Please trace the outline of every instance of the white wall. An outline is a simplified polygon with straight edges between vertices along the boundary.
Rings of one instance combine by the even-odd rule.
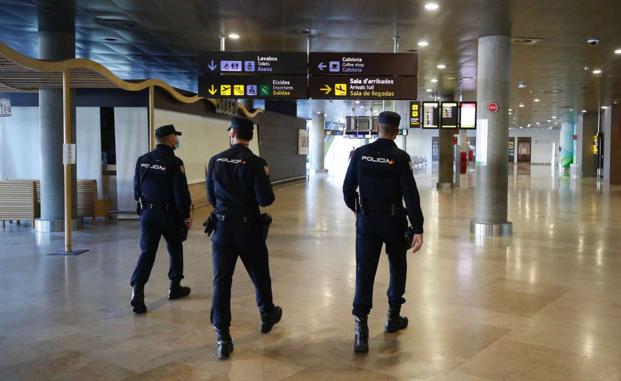
[[[40,143],[39,116],[38,107],[12,107],[12,115],[9,117],[0,117],[0,179],[38,179],[40,176]]]
[[[102,157],[101,156],[101,124],[100,117],[101,115],[99,107],[78,107],[76,110],[76,120],[77,128],[76,132],[77,174],[77,179],[97,180],[98,197],[103,199]]]
[[[135,211],[135,202],[134,197],[133,184],[136,162],[138,157],[148,152],[149,137],[148,118],[148,109],[139,107],[118,107],[114,109],[115,131],[116,158],[117,178],[117,209],[122,212],[128,212]]]
[[[438,136],[438,130],[426,130],[419,128],[415,129],[409,129],[407,139],[406,152],[412,157],[418,157],[423,156],[427,162],[427,169],[431,171],[432,155],[432,139],[434,136]]]
[[[0,175],[0,179],[39,179],[41,166],[40,159],[40,136],[38,107],[12,107],[12,116],[0,118]],[[77,179],[94,179],[98,181],[98,187],[101,187],[101,152],[100,119],[99,108],[85,108],[79,107],[76,112],[77,156]],[[101,196],[101,188],[99,190]]]
[[[554,130],[536,128],[520,129],[514,128],[509,131],[509,137],[531,137],[531,163],[536,164],[552,164],[553,150],[555,146],[558,149],[560,142],[560,133],[558,129],[552,129]],[[517,140],[516,142],[516,148],[517,146]],[[516,155],[516,161],[517,159],[517,153]]]
[[[177,130],[183,133],[181,137],[181,147],[174,153],[183,160],[189,184],[190,183],[205,182],[205,171],[206,165],[211,157],[220,152],[229,148],[229,134],[227,130],[231,121],[204,117],[156,108],[154,117],[156,126],[169,124],[173,124]],[[255,135],[250,145],[251,150],[257,155],[259,155],[257,132],[255,129]]]

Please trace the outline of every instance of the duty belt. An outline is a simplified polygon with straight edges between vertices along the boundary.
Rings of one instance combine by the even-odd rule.
[[[145,201],[145,207],[149,209],[159,209],[170,210],[170,204],[166,203],[156,203],[147,201],[146,203]]]
[[[232,214],[226,215],[228,214],[216,214],[216,219],[221,222],[230,222],[243,223],[256,222],[259,220],[259,216],[252,216],[238,215]]]

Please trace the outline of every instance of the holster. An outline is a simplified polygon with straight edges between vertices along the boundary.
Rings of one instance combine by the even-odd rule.
[[[181,214],[182,213],[174,213],[176,214],[177,224],[177,228],[178,236],[181,241],[182,242],[186,241],[188,237],[189,230],[186,224],[185,220]]]
[[[273,219],[272,218],[270,214],[264,213],[260,215],[261,230],[261,234],[264,241],[265,240],[267,239],[269,233],[269,229]]]
[[[209,236],[216,230],[217,224],[217,215],[214,210],[209,216],[207,220],[203,223],[204,228],[204,233],[208,235]]]
[[[136,204],[136,211],[137,215],[141,216],[143,212],[145,208],[144,209],[144,204],[142,198],[139,198]]]
[[[404,240],[406,248],[410,248],[412,244],[413,240],[415,234],[414,229],[412,226],[409,226],[406,230],[404,234]]]

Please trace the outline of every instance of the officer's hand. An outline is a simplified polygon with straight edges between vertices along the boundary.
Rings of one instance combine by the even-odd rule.
[[[419,251],[422,247],[423,243],[423,234],[415,234],[413,238],[411,248],[412,248],[412,252],[415,253]]]
[[[185,224],[188,230],[191,229],[193,220],[191,216],[190,218],[189,218],[185,220]]]

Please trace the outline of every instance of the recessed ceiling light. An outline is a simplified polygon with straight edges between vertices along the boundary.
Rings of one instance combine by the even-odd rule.
[[[236,33],[230,33],[228,36],[228,38],[235,40],[239,39],[240,37],[240,35]]]
[[[621,55],[621,48],[617,49],[613,52],[616,53],[614,54]]]
[[[446,68],[446,65],[444,64],[438,64],[437,67],[438,69],[442,70]]]
[[[510,112],[513,110],[510,108],[507,110]]]
[[[430,11],[434,11],[439,9],[439,4],[433,2],[429,2],[424,5],[425,9]]]
[[[318,112],[320,111],[316,112],[317,115],[321,115],[322,113],[323,112]]]
[[[602,106],[601,109],[605,110],[609,107],[606,106]]]
[[[360,104],[360,101],[358,100],[355,101],[356,104]]]
[[[425,92],[431,93],[433,90],[429,88],[425,90],[427,91]]]
[[[547,120],[548,124],[549,123],[553,122],[551,120]]]
[[[556,119],[557,117],[556,116],[552,116],[552,119]]]
[[[430,80],[432,83],[437,83],[438,81],[438,79],[434,78]]]
[[[520,103],[519,106],[520,108],[524,108],[526,106],[522,103]]]
[[[588,111],[586,110],[582,110],[582,113],[586,113]]]
[[[575,110],[572,108],[570,108],[569,111],[572,112]]]
[[[536,125],[540,125],[540,122],[536,122]]]
[[[518,84],[518,88],[521,88],[522,89],[527,87],[527,83],[523,81],[520,81]]]
[[[425,40],[422,40],[418,42],[418,46],[421,47],[427,47],[429,44],[429,42]]]
[[[600,69],[596,69],[592,71],[593,74],[598,75],[602,73],[602,70]]]
[[[535,98],[534,101],[535,103],[539,103],[540,101],[540,99],[539,98]]]

